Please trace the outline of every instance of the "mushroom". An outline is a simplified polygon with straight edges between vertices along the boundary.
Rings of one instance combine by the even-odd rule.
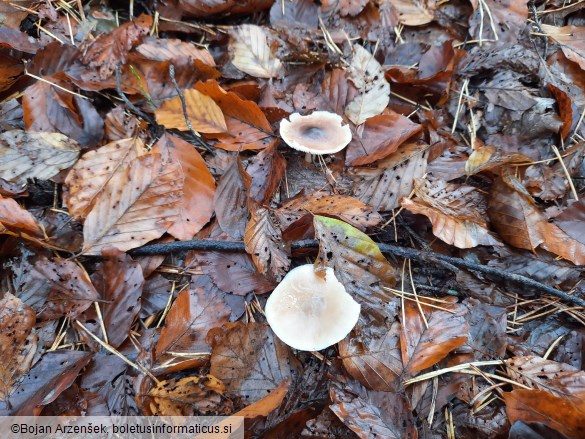
[[[324,278],[315,273],[313,264],[305,264],[291,270],[274,290],[268,299],[265,308],[265,315],[270,326],[279,339],[295,349],[307,351],[316,351],[324,349],[344,339],[357,323],[360,312],[360,306],[346,291],[344,286],[336,279],[333,269],[326,268]]]
[[[282,119],[280,125],[280,134],[283,140],[291,147],[300,151],[306,152],[305,158],[307,162],[311,162],[311,154],[331,154],[340,151],[346,147],[352,139],[352,134],[349,125],[342,125],[343,119],[337,114],[324,111],[316,111],[304,117],[298,113],[291,114],[288,119]]]

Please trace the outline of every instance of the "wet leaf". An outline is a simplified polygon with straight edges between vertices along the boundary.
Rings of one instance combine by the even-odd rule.
[[[176,162],[160,164],[160,154],[150,154],[139,157],[111,178],[105,187],[101,196],[87,216],[84,226],[84,245],[83,252],[87,254],[98,254],[104,247],[113,246],[123,251],[137,247],[149,241],[160,237],[177,219],[180,213],[180,202],[182,195],[183,177]]]
[[[404,319],[402,323],[401,337],[402,359],[404,366],[404,373],[408,374],[420,371],[432,366],[445,357],[452,351],[466,342],[468,338],[469,326],[465,318],[467,311],[464,306],[447,300],[439,305],[444,309],[439,310],[434,308],[430,309],[424,306],[425,301],[421,301],[422,310],[425,314],[425,319],[421,316],[421,311],[415,302],[409,300],[404,303],[403,313]]]
[[[576,404],[565,398],[557,397],[546,391],[540,390],[517,389],[510,392],[505,392],[503,395],[506,405],[506,409],[510,422],[514,422],[520,420],[527,422],[540,422],[566,435],[570,438],[577,439],[585,436],[585,427],[582,421],[585,417],[585,405],[582,400]]]
[[[259,152],[247,167],[246,171],[251,177],[250,189],[249,198],[262,205],[267,205],[279,187],[286,168],[286,162],[282,154],[277,150],[276,146],[272,146]]]
[[[287,394],[291,383],[291,379],[290,377],[285,380],[274,390],[263,398],[255,402],[234,414],[234,416],[243,416],[247,418],[266,417],[278,408]]]
[[[190,64],[195,60],[199,60],[210,66],[215,66],[215,62],[208,50],[199,48],[194,43],[188,42],[184,42],[178,39],[164,38],[166,39],[158,39],[150,37],[145,39],[135,50],[146,58],[155,61],[165,61],[169,60],[177,64]]]
[[[227,396],[239,396],[247,403],[253,403],[260,400],[277,388],[283,380],[291,379],[295,380],[300,370],[300,364],[288,347],[275,336],[267,325],[258,323],[247,323],[238,322],[226,324],[209,332],[208,340],[212,347],[211,366],[210,373],[220,379],[225,384]]]
[[[76,142],[59,133],[45,133],[27,132],[19,130],[11,130],[0,134],[0,178],[19,183],[24,183],[30,178],[35,178],[46,180],[54,176],[60,171],[71,166],[76,162],[79,155],[79,147]]]
[[[180,364],[180,369],[175,366],[174,370],[180,370],[191,367],[188,361],[188,357],[181,358],[181,355],[196,354],[200,356],[211,352],[209,345],[204,341],[209,330],[228,321],[231,311],[229,307],[224,301],[222,296],[208,289],[198,288],[190,288],[182,291],[175,300],[165,320],[165,325],[162,330],[156,349],[155,354],[159,362],[170,359],[175,365]]]
[[[224,116],[220,108],[213,99],[194,89],[184,90],[183,91],[187,113],[192,126],[195,131],[205,133],[219,133],[227,131],[227,127]],[[174,128],[184,131],[188,130],[187,124],[182,107],[181,99],[178,96],[171,99],[164,101],[159,109],[155,110],[156,121],[168,128]]]
[[[232,63],[240,70],[255,77],[262,78],[272,78],[280,75],[282,67],[282,63],[273,53],[267,42],[267,31],[263,28],[255,25],[245,24],[236,28],[231,32],[233,56]]]
[[[104,302],[100,304],[103,322],[109,344],[115,348],[121,345],[128,335],[131,327],[140,310],[140,300],[144,283],[144,279],[140,265],[125,254],[113,248],[107,248],[102,251],[103,262],[98,265],[96,271],[92,277],[92,281],[101,298]]]
[[[248,186],[249,177],[243,168],[239,158],[235,157],[220,179],[215,193],[214,202],[216,215],[221,229],[232,238],[237,240],[243,238],[248,216]]]
[[[10,198],[4,198],[0,195],[0,234],[8,232],[19,234],[28,235],[32,237],[42,238],[44,235],[43,231],[31,213],[23,208],[14,200]]]
[[[582,70],[585,70],[585,29],[581,26],[575,26],[571,25],[560,27],[552,26],[544,24],[546,25],[542,25],[542,30],[555,41],[560,45],[561,49],[567,58],[576,63],[580,66]]]

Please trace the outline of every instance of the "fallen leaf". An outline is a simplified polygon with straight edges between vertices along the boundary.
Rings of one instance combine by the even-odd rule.
[[[389,103],[390,85],[385,78],[384,73],[380,64],[369,51],[357,44],[353,46],[353,55],[352,60],[347,70],[350,79],[359,91],[359,94],[348,103],[345,109],[345,114],[354,124],[359,125],[363,123],[370,118],[378,115],[382,113]]]
[[[275,223],[272,212],[268,209],[263,207],[253,206],[251,213],[251,218],[246,226],[244,238],[245,247],[247,252],[252,258],[259,273],[269,275],[278,281],[282,279],[288,270],[290,263],[289,250],[287,245],[282,240],[281,231]]]
[[[154,150],[166,148],[172,161],[179,164],[184,177],[183,196],[180,202],[181,210],[180,216],[168,230],[169,233],[179,240],[189,240],[209,222],[214,210],[215,181],[208,169],[204,160],[196,149],[185,141],[169,134],[165,134],[155,146]]]
[[[24,304],[21,300],[9,293],[5,293],[4,297],[0,302],[0,401],[8,402],[14,384],[29,370],[34,355],[37,349],[37,337],[32,332],[35,322],[35,313],[32,308]]]
[[[463,305],[455,303],[451,300],[446,303],[441,303],[441,310],[424,306],[425,301],[421,300],[422,311],[415,302],[409,300],[404,303],[401,335],[402,359],[404,366],[404,374],[410,374],[431,367],[447,356],[450,352],[464,344],[468,338],[469,326],[465,318],[467,310]],[[425,318],[422,317],[421,312],[425,312]]]
[[[374,167],[353,168],[351,172],[354,180],[353,190],[355,196],[378,211],[389,211],[399,206],[399,200],[410,195],[414,187],[414,181],[424,175],[427,167],[428,145],[422,144],[409,143],[404,144],[388,157],[376,163]]]
[[[88,215],[84,224],[84,243],[83,254],[99,254],[104,247],[113,246],[123,251],[138,247],[149,241],[160,237],[176,220],[180,212],[180,202],[182,195],[183,178],[176,162],[161,164],[159,154],[149,154],[137,158],[131,163],[111,178],[105,187],[101,197],[97,201]]]
[[[143,40],[142,44],[136,47],[136,51],[146,58],[155,61],[171,61],[176,64],[191,64],[194,60],[198,60],[210,66],[215,66],[215,62],[208,50],[199,48],[193,42],[185,42],[178,39],[166,38],[156,38],[150,37]]]
[[[10,198],[4,198],[0,195],[0,234],[8,232],[20,235],[28,235],[32,237],[41,238],[45,236],[43,231],[31,213],[23,208],[14,200]]]
[[[567,58],[576,63],[580,66],[582,70],[585,70],[585,29],[581,26],[576,26],[570,25],[559,27],[543,24],[542,27],[542,31],[544,32],[560,45],[561,49]]]
[[[267,325],[258,323],[251,323],[236,322],[227,324],[212,330],[208,333],[208,341],[212,347],[211,365],[210,373],[220,379],[225,385],[227,395],[240,396],[247,404],[257,402],[279,387],[282,381],[288,379],[295,380],[299,373],[301,366],[288,347],[275,336]]]
[[[144,143],[138,138],[131,138],[112,142],[101,147],[84,154],[70,171],[65,180],[67,187],[64,197],[64,201],[72,217],[78,220],[82,220],[86,218],[90,211],[109,183],[118,173],[123,173],[128,166],[139,157],[147,153]]]
[[[187,115],[194,130],[198,132],[207,133],[221,133],[227,131],[227,125],[223,114],[220,108],[212,98],[194,89],[184,90],[183,91]],[[159,109],[155,110],[156,121],[167,128],[174,128],[184,131],[189,129],[184,115],[181,98],[178,96],[171,99],[164,101]]]
[[[543,423],[557,431],[562,433],[573,439],[578,439],[585,436],[585,425],[582,420],[585,419],[585,404],[582,399],[579,403],[575,403],[568,399],[555,396],[546,391],[541,390],[517,389],[510,392],[503,392],[503,396],[506,406],[506,410],[510,422],[513,423],[518,420],[529,422],[538,422]]]
[[[192,376],[179,379],[163,380],[149,391],[150,406],[148,411],[151,415],[162,416],[206,416],[229,415],[233,410],[233,403],[223,395],[225,388],[222,382],[212,375]]]
[[[280,75],[282,68],[282,63],[273,53],[267,42],[268,33],[265,29],[257,25],[244,24],[233,29],[231,33],[233,54],[232,63],[240,70],[252,76],[260,78],[273,78]]]
[[[27,179],[36,178],[43,180],[49,179],[61,171],[73,165],[78,160],[80,149],[76,142],[59,133],[44,133],[16,130],[11,130],[0,134],[0,178],[19,183],[26,183]]]
[[[217,139],[216,147],[232,151],[243,151],[251,149],[263,149],[275,145],[279,140],[273,133],[271,126],[263,112],[255,102],[243,99],[233,92],[227,92],[214,80],[209,80],[204,83],[198,82],[194,87],[199,91],[212,98],[220,107],[225,117],[227,128],[227,134],[214,134],[209,136]]]
[[[347,166],[354,166],[370,164],[376,161],[384,158],[395,152],[406,140],[422,130],[422,125],[411,122],[408,118],[386,109],[383,114],[374,116],[365,121],[362,132],[354,134],[352,140],[347,147],[346,159],[345,162]]]
[[[401,205],[413,213],[422,214],[428,217],[433,225],[433,234],[448,244],[461,248],[471,248],[480,245],[502,245],[500,241],[490,232],[486,220],[486,201],[481,193],[471,186],[450,184],[440,180],[430,182],[426,180],[415,183],[415,193],[421,198],[413,200],[406,198],[402,199]]]
[[[268,204],[275,193],[278,189],[286,168],[286,160],[276,147],[275,145],[266,148],[257,154],[251,161],[245,171],[250,175],[251,179],[249,194],[250,198],[262,206]]]
[[[410,1],[406,0],[386,0],[397,12],[400,23],[407,26],[419,26],[430,23],[434,18],[435,1],[431,0],[427,1],[421,0]]]
[[[247,418],[266,417],[278,408],[287,394],[291,383],[291,378],[289,377],[281,382],[281,384],[269,394],[241,410],[233,414],[233,416],[243,416]]]
[[[385,286],[390,287],[394,285],[396,281],[395,271],[391,264],[387,262],[374,241],[362,232],[342,221],[336,219],[315,215],[314,222],[316,237],[320,243],[319,254],[315,262],[316,266],[330,266],[334,269],[337,279],[344,284],[347,290],[356,300],[372,313],[384,315],[384,309],[389,300],[388,294],[380,287]]]
[[[244,237],[248,214],[248,195],[249,177],[243,167],[239,158],[235,156],[230,165],[225,171],[219,181],[214,199],[214,203],[217,220],[222,230],[232,238],[236,240],[240,240]]]
[[[204,341],[209,330],[228,321],[231,311],[229,307],[224,301],[222,296],[212,291],[200,288],[189,288],[184,290],[178,295],[166,317],[155,351],[156,360],[161,363],[171,358],[173,365],[173,370],[181,370],[199,365],[200,360],[196,357],[193,362],[189,357],[182,358],[182,355],[195,354],[200,356],[211,352],[209,345]]]
[[[144,283],[144,279],[140,265],[129,256],[113,248],[107,248],[102,251],[103,261],[97,266],[96,271],[92,276],[92,282],[104,302],[100,304],[103,323],[109,344],[115,348],[119,347],[128,336],[131,327],[140,310],[140,300]]]

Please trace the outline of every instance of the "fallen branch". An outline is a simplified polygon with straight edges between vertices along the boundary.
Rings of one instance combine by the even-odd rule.
[[[446,256],[438,253],[396,246],[382,243],[377,243],[381,252],[417,261],[435,263],[439,261],[449,264],[455,267],[476,271],[502,280],[510,281],[522,286],[529,287],[562,299],[576,306],[585,307],[585,300],[539,282],[531,278],[491,267],[470,262],[460,258]],[[222,251],[245,252],[244,242],[201,240],[193,240],[191,241],[179,241],[167,243],[151,244],[134,249],[128,252],[133,256],[161,255],[184,251]],[[319,244],[317,240],[302,240],[293,242],[290,247],[294,250],[299,249],[317,248]]]

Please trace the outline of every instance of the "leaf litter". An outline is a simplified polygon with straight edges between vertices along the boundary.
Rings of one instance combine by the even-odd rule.
[[[0,2],[0,219],[3,293],[0,297],[0,414],[20,415],[82,414],[245,415],[248,437],[543,437],[583,438],[585,427],[583,267],[585,263],[584,220],[585,95],[582,3],[543,2],[358,0],[277,2],[262,0],[216,2],[190,0],[178,2],[105,3],[99,10],[88,0],[63,8],[52,2]],[[359,322],[342,342],[319,352],[295,351],[276,338],[262,313],[266,298],[291,268],[310,262],[321,276],[328,266],[361,307]],[[284,146],[278,130],[282,118],[317,111],[335,112],[353,136],[345,151],[311,158]]]

